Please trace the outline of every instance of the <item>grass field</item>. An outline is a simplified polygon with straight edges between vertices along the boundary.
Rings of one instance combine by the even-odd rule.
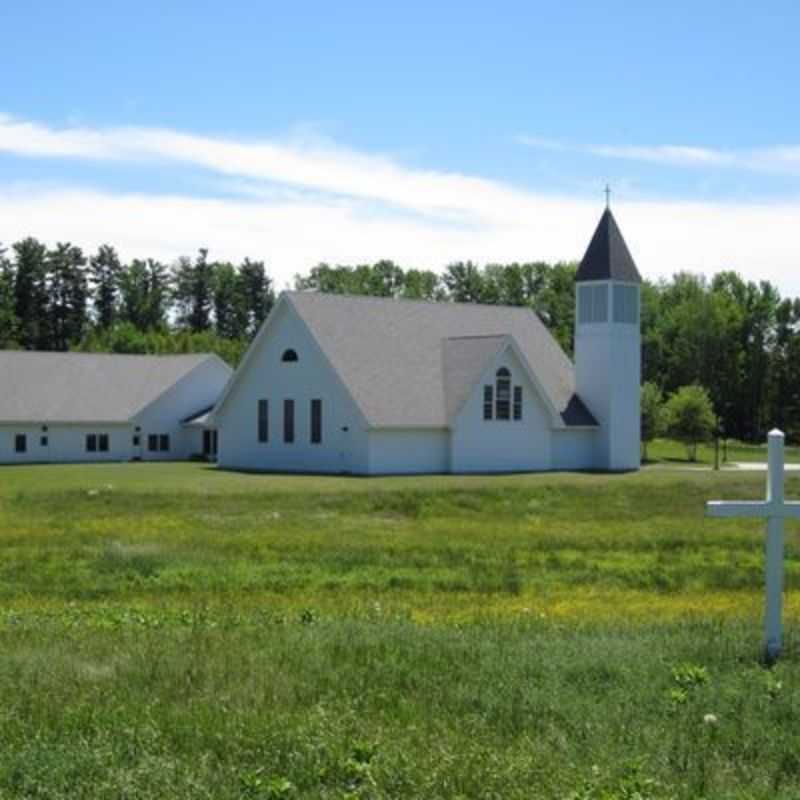
[[[758,522],[704,519],[705,499],[763,497],[764,474],[652,468],[626,476],[570,474],[366,479],[266,476],[222,472],[196,463],[0,468],[0,798],[302,798],[795,798],[800,796],[800,606],[792,591],[800,574],[799,528],[787,524],[787,655],[770,671],[759,665],[763,570],[762,533]],[[787,496],[800,496],[800,477],[788,476]]]

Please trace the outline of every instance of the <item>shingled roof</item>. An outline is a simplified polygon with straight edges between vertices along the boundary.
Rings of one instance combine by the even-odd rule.
[[[587,281],[611,280],[640,283],[641,277],[625,242],[610,208],[606,208],[600,220],[576,274],[576,282]]]
[[[574,367],[536,314],[528,308],[470,304],[444,303],[288,291],[284,297],[302,318],[372,427],[447,427],[490,362],[502,346],[512,340],[540,384],[545,397],[565,426],[594,425],[598,424],[575,394]]]
[[[217,356],[202,354],[161,356],[19,351],[0,351],[0,422],[72,423],[89,422],[119,423],[128,421],[203,362]]]

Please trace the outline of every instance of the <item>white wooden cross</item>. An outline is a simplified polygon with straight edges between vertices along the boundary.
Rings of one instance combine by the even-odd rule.
[[[800,502],[784,502],[784,435],[780,430],[774,429],[768,433],[768,456],[767,493],[765,501],[712,501],[707,503],[706,509],[709,516],[726,517],[767,518],[766,569],[765,659],[771,663],[780,655],[782,644],[782,630],[781,626],[784,560],[784,518],[800,518]]]

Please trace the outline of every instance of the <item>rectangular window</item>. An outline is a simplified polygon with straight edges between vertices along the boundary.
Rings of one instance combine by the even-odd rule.
[[[43,447],[47,447],[49,442],[48,436],[44,435],[40,437],[40,445]]]
[[[27,436],[24,434],[15,434],[15,453],[27,453]]]
[[[322,399],[311,399],[311,444],[318,444],[322,442]]]
[[[109,452],[109,434],[100,434],[98,438],[98,448],[100,452]]]
[[[151,452],[158,452],[158,436],[155,434],[148,434],[148,450]]]
[[[294,400],[285,398],[283,406],[283,416],[284,438],[285,443],[294,443]]]
[[[264,443],[268,442],[269,436],[268,399],[260,399],[258,402],[258,440],[260,443]]]
[[[613,316],[614,322],[632,324],[637,324],[639,320],[638,307],[638,289],[634,286],[615,285],[613,295]]]
[[[585,285],[579,287],[578,296],[578,303],[579,307],[578,316],[579,323],[602,323],[608,321],[608,287],[605,283],[600,285]]]
[[[96,434],[86,434],[86,452],[97,452],[97,438]]]
[[[491,420],[493,416],[493,387],[490,385],[484,385],[483,392],[483,420]]]
[[[497,380],[496,395],[496,420],[510,420],[511,394],[511,386],[509,377],[499,377]]]
[[[163,452],[168,452],[170,449],[170,439],[169,435],[165,434],[161,434],[159,437],[159,450]]]
[[[522,420],[522,386],[514,386],[513,391],[513,420]]]
[[[132,443],[134,447],[139,447],[140,443],[140,436],[135,434],[132,438]]]

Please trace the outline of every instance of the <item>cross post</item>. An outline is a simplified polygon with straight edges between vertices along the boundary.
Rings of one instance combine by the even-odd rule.
[[[767,519],[766,562],[765,660],[771,664],[779,657],[782,647],[782,618],[784,559],[784,519],[788,517],[800,518],[800,503],[784,501],[784,434],[775,428],[768,435],[767,491],[765,501],[709,501],[706,506],[707,515],[713,517],[730,517],[763,518]]]

